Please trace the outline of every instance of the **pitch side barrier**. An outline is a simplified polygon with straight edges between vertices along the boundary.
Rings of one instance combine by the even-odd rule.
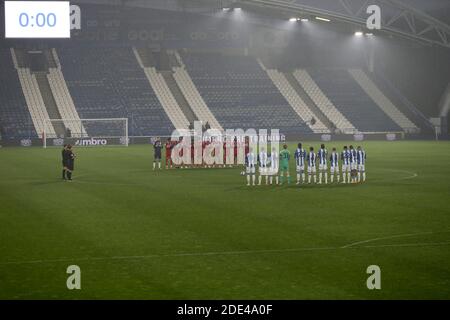
[[[382,132],[378,133],[341,134],[285,134],[284,141],[337,141],[388,141],[411,140],[435,140],[435,135],[417,134],[410,134],[402,132]],[[91,139],[84,139],[81,144],[77,143],[78,138],[61,138],[50,141],[48,146],[57,147],[61,147],[65,144],[71,144],[77,147],[100,147],[117,146],[124,142],[122,137],[112,138],[95,138],[94,136],[93,141],[87,141]],[[0,140],[0,147],[42,147],[42,138],[18,138],[16,139],[6,139]],[[170,139],[170,135],[156,135],[152,136],[129,136],[128,145],[152,145],[158,136],[164,142]]]

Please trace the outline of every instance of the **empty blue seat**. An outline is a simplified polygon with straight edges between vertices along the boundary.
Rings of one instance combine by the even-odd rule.
[[[314,69],[308,71],[320,88],[341,113],[361,132],[375,132],[402,131],[402,130],[366,93],[359,85],[346,69]]]
[[[14,66],[10,50],[8,49],[0,49],[0,95],[1,99],[0,104],[0,122],[2,138],[7,139],[37,138],[37,134],[33,124],[21,86],[18,76],[17,71]]]
[[[129,135],[136,136],[170,135],[174,129],[173,125],[162,107],[147,79],[143,70],[139,65],[131,48],[66,48],[58,50],[63,72],[69,89],[80,117],[85,119],[92,118],[129,118]],[[87,125],[86,129],[90,135],[103,134],[107,128],[96,127],[97,123],[93,125]]]
[[[183,60],[193,81],[207,105],[224,128],[234,129],[239,128],[246,129],[250,128],[259,129],[278,129],[285,134],[294,133],[299,134],[312,132],[308,126],[295,112],[278,90],[254,57],[242,56],[228,56],[217,54],[204,54],[182,53]]]

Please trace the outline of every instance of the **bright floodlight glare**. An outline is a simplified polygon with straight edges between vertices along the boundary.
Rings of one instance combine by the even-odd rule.
[[[234,8],[234,10],[239,11],[243,10],[240,8]]]
[[[325,22],[329,22],[332,20],[320,17],[315,17],[316,20],[325,21]]]
[[[373,33],[366,33],[366,36],[373,36]]]
[[[363,36],[363,32],[357,31],[359,32],[355,32],[355,36],[359,36],[357,37],[362,36]]]
[[[297,18],[290,18],[289,20],[290,22],[294,22],[298,20]]]
[[[306,18],[302,18],[301,21],[303,22],[307,22],[310,20]]]

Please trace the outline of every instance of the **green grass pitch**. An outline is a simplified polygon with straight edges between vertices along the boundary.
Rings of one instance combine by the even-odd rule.
[[[193,169],[152,171],[152,151],[150,146],[132,146],[128,148],[78,148],[74,183],[61,182],[60,149],[20,148],[0,148],[0,299],[265,299],[449,299],[450,292],[450,142],[397,142],[363,142],[367,153],[367,183],[361,185],[248,187],[240,169]],[[81,290],[68,290],[66,268],[73,263],[81,268]],[[381,269],[381,290],[367,290],[368,265],[378,265]],[[340,150],[344,143],[327,143],[328,150],[335,144]],[[290,174],[295,177],[293,159]],[[289,143],[292,151],[296,144]]]

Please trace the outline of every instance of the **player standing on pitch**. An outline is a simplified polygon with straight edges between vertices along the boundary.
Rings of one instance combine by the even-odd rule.
[[[357,149],[357,155],[358,175],[358,182],[361,182],[361,174],[362,176],[362,181],[365,182],[366,178],[365,168],[366,152],[360,147],[362,146],[358,146]]]
[[[315,184],[317,182],[316,173],[316,156],[314,150],[314,149],[311,145],[309,154],[307,155],[308,169],[308,184],[310,184],[312,175],[313,175],[314,181]]]
[[[319,169],[319,184],[322,184],[322,180],[323,174],[325,177],[325,184],[329,183],[328,182],[327,163],[327,157],[328,153],[326,149],[324,144],[321,144],[321,147],[319,151],[318,151]]]
[[[288,146],[286,144],[283,146],[283,150],[280,153],[280,185],[283,185],[284,175],[285,173],[287,178],[287,183],[290,184],[291,180],[290,178],[289,167],[290,153],[288,149],[287,150]]]
[[[65,143],[62,150],[62,163],[63,167],[62,174],[62,179],[65,180],[66,180],[67,163],[66,158],[66,154],[67,146]]]
[[[344,146],[341,156],[342,162],[342,170],[343,184],[347,183],[346,182],[346,177],[348,177],[348,183],[352,182],[351,181],[350,164],[350,153],[348,150],[347,146]]]
[[[337,179],[337,183],[341,182],[340,181],[339,162],[339,155],[335,147],[333,147],[332,152],[330,158],[330,165],[331,183],[335,182],[334,181],[334,178],[336,174]]]
[[[72,146],[70,144],[68,145],[67,146],[67,150],[65,151],[66,165],[66,170],[67,180],[72,181],[72,173],[74,170],[74,163],[76,155],[74,154],[72,150]]]
[[[156,162],[158,162],[158,168],[161,169],[161,160],[162,146],[163,148],[162,143],[159,137],[157,137],[156,140],[153,145],[154,149],[154,155],[153,170],[155,170],[156,166]]]
[[[265,182],[267,186],[268,184],[268,174],[267,170],[268,160],[268,155],[264,147],[262,147],[258,157],[259,167],[259,180],[258,185],[261,185],[262,183],[262,177],[264,174],[265,178]]]
[[[256,183],[256,160],[257,160],[252,148],[249,148],[249,152],[246,155],[245,162],[246,170],[247,182],[247,186],[251,186],[251,182],[255,187]]]
[[[273,177],[274,175],[276,180],[275,183],[277,186],[279,182],[278,172],[279,168],[279,159],[277,151],[275,147],[273,147],[269,159],[270,163],[270,167],[269,171],[270,175],[269,180],[271,186],[273,183]]]
[[[171,155],[172,147],[173,145],[171,140],[169,139],[168,139],[165,144],[166,154],[165,152],[166,158],[166,169],[172,168],[172,162]]]
[[[356,151],[352,145],[350,145],[350,152],[349,150],[350,156],[350,167],[351,179],[351,183],[357,183],[357,155]]]
[[[302,143],[298,143],[298,147],[296,151],[295,152],[294,156],[296,163],[297,179],[297,183],[295,184],[299,185],[302,178],[303,183],[305,183],[305,168],[306,152],[302,147]]]

